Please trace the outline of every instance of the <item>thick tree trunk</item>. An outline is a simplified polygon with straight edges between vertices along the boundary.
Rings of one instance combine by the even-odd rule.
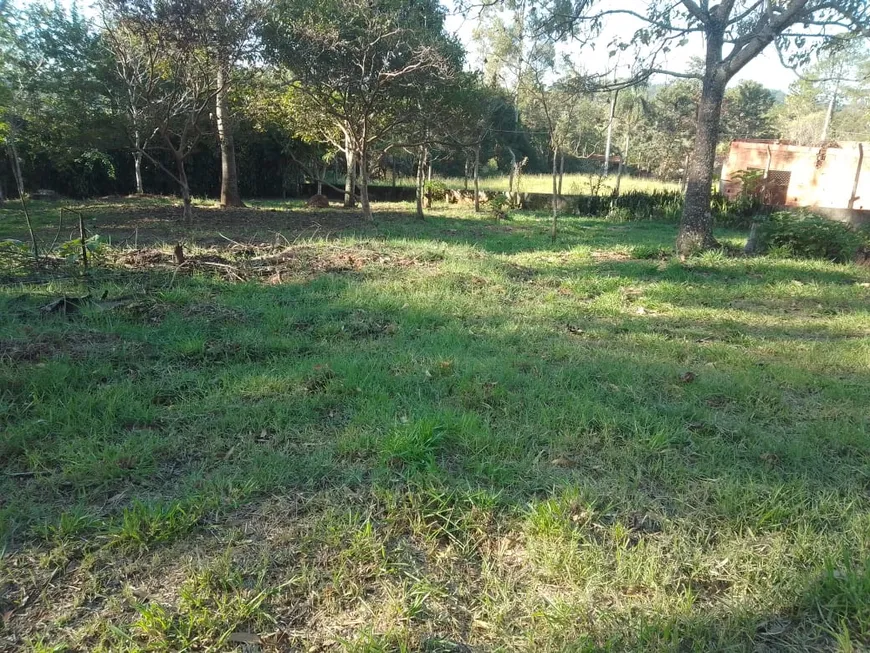
[[[475,156],[473,169],[474,189],[474,211],[479,214],[480,210],[479,176],[480,166],[480,145],[478,144],[475,149]]]
[[[713,219],[711,211],[712,178],[719,133],[721,113],[727,79],[717,73],[716,68],[709,68],[703,84],[698,113],[696,139],[688,164],[684,205],[678,238],[676,243],[678,254],[685,256],[718,246],[713,234]]]
[[[136,190],[136,194],[140,195],[144,194],[144,190],[142,176],[142,153],[138,151],[133,152],[134,162],[134,166]]]
[[[423,197],[424,177],[423,173],[425,154],[425,148],[421,145],[419,148],[417,162],[416,189],[415,197],[416,201],[416,215],[418,219],[424,219],[423,204]]]
[[[350,208],[355,206],[355,191],[356,181],[355,177],[356,167],[355,154],[349,138],[345,139],[345,152],[347,167],[345,185],[344,207]]]
[[[235,152],[232,121],[229,110],[228,91],[228,66],[222,63],[218,65],[217,75],[216,120],[221,156],[221,184],[220,207],[244,207],[238,188],[238,175]]]
[[[369,188],[368,152],[364,144],[362,151],[359,154],[359,158],[360,174],[359,178],[360,184],[360,195],[363,218],[368,221],[372,220],[372,212],[369,197]]]

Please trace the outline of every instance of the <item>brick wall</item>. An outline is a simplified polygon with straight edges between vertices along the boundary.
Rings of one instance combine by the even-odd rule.
[[[732,175],[738,171],[751,169],[766,170],[769,162],[769,187],[775,186],[777,180],[783,185],[769,193],[770,203],[784,206],[837,209],[870,210],[870,144],[842,143],[825,147],[811,147],[761,141],[733,141],[722,171],[720,190],[728,197],[735,198],[741,193],[741,182]],[[855,201],[850,205],[857,176],[858,183]],[[863,161],[860,155],[863,146]]]

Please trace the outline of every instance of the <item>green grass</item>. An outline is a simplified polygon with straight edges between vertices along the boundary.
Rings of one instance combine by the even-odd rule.
[[[156,246],[166,255],[183,234],[189,257],[221,256],[244,280],[219,267],[125,267],[115,250],[86,279],[65,265],[0,288],[0,649],[39,651],[322,650],[326,651],[859,650],[870,645],[870,414],[870,269],[813,261],[729,257],[716,252],[682,262],[670,256],[675,226],[564,217],[554,244],[546,217],[519,214],[500,224],[443,206],[417,222],[404,205],[379,206],[375,224],[361,224],[352,210],[310,214],[298,206],[267,203],[228,215],[202,207],[193,226],[179,225],[165,200],[104,202],[88,209],[90,229],[121,243]],[[251,259],[275,242],[292,247],[278,279]],[[96,300],[70,316],[40,312],[53,298],[88,294]],[[44,243],[56,233],[57,206],[34,203],[34,216]],[[0,216],[0,238],[21,236],[21,221],[8,204]],[[720,231],[719,239],[737,245],[743,234]]]
[[[602,181],[598,176],[580,173],[565,174],[563,178],[562,195],[575,195],[590,194],[597,188],[597,194],[608,194],[615,188],[616,176],[615,172]],[[679,183],[662,181],[657,179],[636,177],[624,175],[621,182],[621,191],[626,192],[646,192],[679,190]],[[552,194],[552,176],[548,174],[525,174],[521,176],[520,188],[521,192]],[[488,191],[508,191],[509,177],[505,175],[480,177],[480,189]],[[460,177],[454,178],[437,178],[452,189],[460,189],[464,187],[465,180]],[[413,187],[416,181],[413,177],[396,179],[398,185]],[[473,188],[473,180],[469,180],[469,188]]]

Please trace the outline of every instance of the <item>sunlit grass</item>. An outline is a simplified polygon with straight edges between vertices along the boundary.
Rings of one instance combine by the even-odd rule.
[[[594,193],[609,194],[616,186],[616,173],[614,172],[604,179],[596,175],[576,173],[563,175],[562,195],[578,195]],[[649,178],[643,178],[624,175],[621,182],[621,191],[631,192],[680,191],[680,184]],[[541,193],[552,193],[552,176],[547,174],[523,174],[520,180],[520,192]],[[508,191],[509,177],[505,175],[481,177],[480,188],[487,191]],[[437,177],[438,181],[442,181],[451,189],[461,189],[465,187],[465,181],[462,177],[448,178]],[[416,180],[412,178],[397,178],[397,185],[414,187]],[[473,180],[469,180],[469,188],[473,188]]]
[[[283,273],[237,281],[222,267],[96,268],[86,280],[72,267],[52,271],[55,281],[0,287],[0,648],[31,650],[301,650],[308,651],[859,650],[870,645],[870,498],[870,416],[870,269],[815,261],[729,257],[717,251],[682,262],[671,255],[676,226],[563,217],[557,242],[551,242],[547,217],[519,213],[501,223],[442,205],[417,221],[408,205],[380,206],[375,224],[362,224],[350,210],[310,215],[296,205],[263,202],[251,213],[202,212],[184,244],[189,255],[218,256],[241,272],[273,241],[292,249]],[[178,207],[153,199],[135,203],[139,237],[167,234],[157,247],[168,259],[183,227],[152,216]],[[135,226],[105,206],[93,212],[93,231],[124,235]],[[66,317],[39,311],[53,298],[89,295],[95,302]],[[42,237],[50,241],[57,207],[35,204]],[[746,234],[726,230],[716,236],[736,246]],[[3,234],[15,235],[12,212],[4,215]]]

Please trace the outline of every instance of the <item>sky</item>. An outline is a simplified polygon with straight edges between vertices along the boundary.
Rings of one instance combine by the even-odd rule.
[[[787,91],[790,84],[797,79],[797,75],[781,64],[774,48],[771,46],[758,57],[747,65],[730,83],[734,85],[744,80],[754,80],[773,90]],[[453,0],[442,0],[442,4],[447,8],[448,14],[446,25],[448,31],[454,33],[460,38],[469,54],[469,64],[477,67],[479,59],[472,38],[472,33],[478,22],[474,12],[459,13]],[[698,34],[684,48],[670,54],[670,58],[665,62],[668,69],[679,71],[685,70],[691,57],[703,55],[703,44]],[[601,39],[602,45],[598,48],[585,50],[580,53],[584,68],[591,71],[605,69],[609,66],[606,44],[611,39],[606,33]],[[616,18],[614,30],[632,33],[636,25],[628,20]],[[89,0],[78,0],[77,4],[86,17],[96,15]],[[61,4],[68,7],[72,5],[75,0],[60,0]],[[26,4],[32,0],[19,0],[19,5]],[[666,78],[654,79],[653,82],[664,82]]]
[[[797,79],[797,74],[782,65],[774,47],[770,46],[736,75],[730,85],[735,85],[745,80],[752,80],[760,83],[769,89],[787,92],[789,85]],[[478,23],[475,11],[462,13],[456,10],[453,0],[442,0],[442,4],[447,8],[448,14],[446,25],[448,31],[455,34],[460,38],[469,54],[468,59],[472,67],[477,67],[479,58],[471,36]],[[703,43],[700,35],[695,35],[686,46],[670,54],[668,60],[661,67],[680,72],[685,71],[691,58],[703,55]],[[579,54],[586,69],[590,71],[606,70],[610,64],[606,46],[611,37],[606,34],[601,37],[601,47],[583,50]],[[613,33],[620,31],[633,34],[637,22],[622,18],[614,18]],[[652,81],[662,82],[667,80],[663,77]]]

